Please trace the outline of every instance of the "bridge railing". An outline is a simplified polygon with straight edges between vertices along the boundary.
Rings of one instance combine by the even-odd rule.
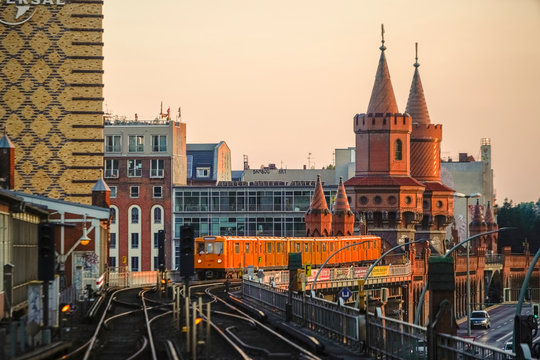
[[[392,359],[426,359],[430,358],[447,359],[465,359],[504,360],[514,359],[515,355],[494,347],[463,338],[441,333],[435,333],[433,337],[435,344],[433,349],[437,354],[428,354],[428,339],[427,328],[379,315],[379,316],[368,316],[367,341],[368,351],[374,356],[380,356]]]
[[[362,320],[358,309],[352,307],[340,305],[333,302],[315,297],[311,297],[307,292],[303,294],[299,294],[295,292],[292,296],[292,315],[294,320],[315,331],[322,334],[328,338],[335,340],[342,344],[359,349],[363,346],[363,340],[360,333],[361,328],[360,324]],[[242,286],[242,292],[244,297],[249,297],[266,305],[274,309],[278,309],[284,314],[286,310],[286,305],[288,301],[288,291],[284,289],[278,288],[256,281],[244,279]]]
[[[498,264],[503,265],[504,261],[504,255],[500,254],[486,254],[485,257],[485,263],[488,264]]]
[[[108,276],[107,278],[109,287],[128,287],[145,286],[149,286],[156,285],[157,281],[157,271],[143,271],[139,272],[125,271],[115,271],[115,268],[110,268],[108,272]]]

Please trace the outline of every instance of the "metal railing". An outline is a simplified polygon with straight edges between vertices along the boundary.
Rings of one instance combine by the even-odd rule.
[[[306,327],[319,333],[328,338],[347,346],[359,349],[363,347],[363,339],[361,338],[360,329],[361,316],[359,310],[352,307],[340,305],[326,300],[311,296],[305,293],[303,294],[293,293],[292,298],[292,316],[295,321],[301,323]],[[280,288],[276,288],[263,283],[244,279],[242,286],[242,292],[243,296],[251,298],[272,308],[277,309],[285,313],[288,300],[288,291]]]
[[[427,328],[379,315],[372,314],[368,317],[367,326],[368,339],[367,343],[369,351],[373,356],[382,357],[389,359],[429,359],[433,358],[442,359],[463,359],[504,360],[515,359],[515,354],[506,352],[504,350],[463,338],[441,333],[433,333],[434,346],[430,349]],[[434,350],[436,354],[429,353]]]

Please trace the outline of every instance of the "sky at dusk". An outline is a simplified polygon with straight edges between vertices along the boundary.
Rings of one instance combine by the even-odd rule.
[[[128,118],[153,119],[159,114],[161,101],[174,117],[181,106],[182,121],[187,123],[187,143],[214,143],[225,140],[231,150],[234,171],[242,169],[243,155],[248,155],[251,169],[274,162],[279,168],[298,169],[305,165],[321,168],[333,163],[333,149],[354,146],[353,115],[367,111],[380,53],[381,23],[385,25],[386,55],[399,110],[404,113],[414,69],[414,43],[419,42],[419,70],[432,123],[443,125],[442,158],[457,158],[459,152],[466,152],[479,159],[481,138],[491,138],[495,188],[499,206],[507,197],[515,202],[534,201],[540,199],[540,110],[540,0],[369,1],[353,0],[222,0],[107,0],[104,5],[105,111]]]

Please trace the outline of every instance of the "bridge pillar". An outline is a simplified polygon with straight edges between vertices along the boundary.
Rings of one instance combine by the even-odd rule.
[[[430,299],[429,322],[429,327],[438,333],[444,333],[456,336],[457,332],[457,325],[455,317],[455,312],[454,293],[455,289],[454,268],[454,259],[450,257],[431,256],[429,260],[428,276]]]
[[[428,279],[430,299],[429,310],[429,320],[427,328],[427,354],[429,359],[442,359],[446,357],[437,346],[436,334],[443,333],[455,336],[457,335],[457,324],[455,318],[455,306],[454,301],[455,281],[454,276],[455,272],[454,265],[454,259],[450,257],[431,256],[428,261]]]

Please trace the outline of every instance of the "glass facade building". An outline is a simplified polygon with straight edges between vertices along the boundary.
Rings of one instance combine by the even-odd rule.
[[[173,210],[174,223],[175,261],[176,267],[179,263],[179,249],[180,227],[184,225],[193,225],[195,237],[219,235],[240,236],[271,236],[294,237],[304,236],[306,231],[304,217],[310,205],[316,182],[304,182],[300,185],[273,185],[268,182],[261,184],[256,184],[242,182],[236,185],[228,186],[188,186],[174,187]],[[330,209],[337,191],[337,186],[333,185],[324,188],[325,198]]]

